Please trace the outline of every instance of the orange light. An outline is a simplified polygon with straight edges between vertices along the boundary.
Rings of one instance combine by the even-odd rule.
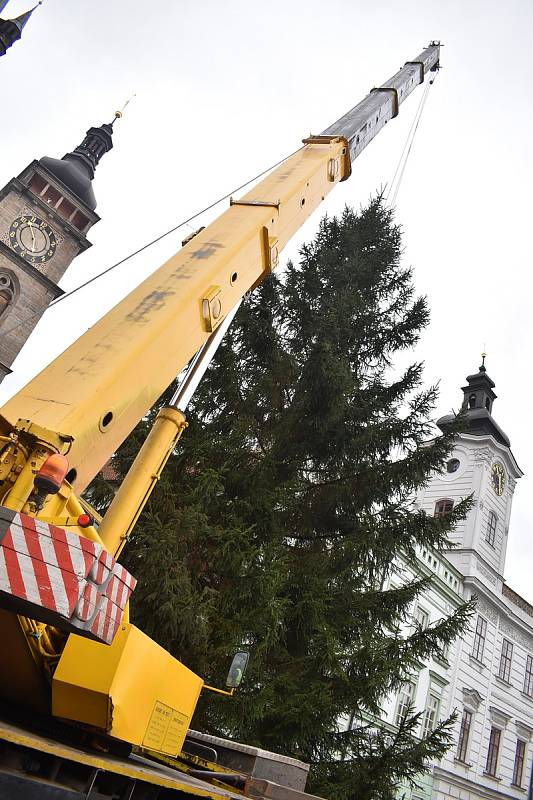
[[[69,464],[67,458],[60,454],[53,454],[47,458],[37,473],[34,482],[35,486],[38,490],[47,494],[54,494],[58,492],[64,480],[69,468]]]
[[[90,526],[93,522],[92,517],[88,514],[85,513],[78,516],[78,525],[82,528],[86,528]]]

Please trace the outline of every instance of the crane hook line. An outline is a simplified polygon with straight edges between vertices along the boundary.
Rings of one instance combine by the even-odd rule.
[[[303,148],[299,148],[247,181],[211,203],[202,209],[152,240],[81,284],[52,301],[45,309],[41,317],[50,309],[110,272],[130,259],[146,250],[177,230],[218,205],[260,178],[285,162]],[[1,333],[5,336],[23,326],[41,313],[37,311]]]
[[[410,143],[404,162],[397,181],[394,194],[390,205],[395,205],[396,200],[403,177],[405,170],[414,141],[418,128],[425,105],[429,92],[429,88],[431,84],[428,84],[428,88],[424,95],[423,102]]]
[[[434,78],[427,83],[424,93],[421,98],[420,102],[409,131],[393,177],[386,198],[387,202],[394,187],[394,192],[390,204],[392,207],[395,203],[403,177],[416,134],[429,92],[431,86],[434,80]],[[394,183],[397,176],[399,176],[395,186]]]

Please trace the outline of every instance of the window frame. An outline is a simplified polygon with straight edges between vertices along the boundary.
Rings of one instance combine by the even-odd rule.
[[[467,759],[468,749],[473,720],[473,712],[470,710],[464,707],[460,726],[456,755],[456,759],[462,763],[467,763]]]
[[[483,662],[484,649],[486,644],[486,638],[488,627],[487,620],[479,614],[478,614],[471,655],[475,660],[482,664]],[[484,631],[479,631],[480,623]]]
[[[522,782],[524,775],[524,769],[526,753],[526,746],[527,744],[525,740],[517,737],[514,762],[513,767],[513,776],[511,785],[522,789]],[[520,763],[520,770],[519,775],[517,767]],[[522,746],[520,755],[519,756],[520,744]]]
[[[413,705],[416,694],[416,683],[414,679],[410,679],[404,683],[398,693],[396,707],[394,717],[394,723],[398,728],[407,715],[409,707]],[[411,687],[408,695],[405,693],[406,687]],[[406,704],[403,700],[408,698],[408,702]]]
[[[503,637],[498,672],[498,677],[507,683],[510,683],[511,670],[512,666],[513,649],[513,643],[509,640]]]
[[[439,518],[447,516],[452,512],[454,505],[453,499],[449,498],[441,498],[435,502],[433,514],[434,518]],[[439,506],[440,504],[444,504],[442,510]],[[451,504],[448,508],[447,504]]]
[[[526,660],[526,664],[525,668],[524,679],[523,692],[529,697],[533,697],[533,656],[527,653]]]
[[[430,620],[430,616],[428,611],[427,611],[421,606],[417,604],[413,616],[414,621],[422,630],[426,630],[429,626]],[[418,618],[418,614],[422,615],[422,622]]]
[[[496,726],[491,726],[489,738],[485,771],[485,774],[491,777],[497,777],[497,773],[501,743],[501,739],[502,729]],[[491,771],[492,768],[495,771]]]
[[[438,719],[440,711],[441,698],[435,691],[429,690],[427,698],[422,723],[421,737],[424,739],[433,731],[438,723]]]
[[[490,510],[488,516],[487,526],[485,539],[490,546],[495,549],[497,526],[498,522],[498,516],[494,511]]]

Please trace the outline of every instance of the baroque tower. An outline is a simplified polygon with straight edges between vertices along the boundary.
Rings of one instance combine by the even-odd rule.
[[[61,159],[46,157],[33,161],[0,191],[0,383],[8,373],[14,360],[49,304],[63,293],[57,284],[73,259],[91,245],[86,236],[89,230],[100,218],[95,212],[96,202],[92,184],[96,168],[102,156],[112,148],[112,123],[90,128],[81,144]],[[118,111],[114,119],[122,115]]]
[[[429,514],[439,515],[449,513],[454,504],[466,496],[473,495],[474,505],[466,519],[459,523],[450,538],[455,547],[446,553],[447,558],[466,578],[477,580],[493,589],[502,587],[511,507],[516,480],[523,475],[511,451],[509,439],[493,418],[492,413],[493,404],[496,399],[495,384],[487,374],[484,360],[477,373],[468,376],[462,389],[463,395],[462,410],[465,420],[465,430],[456,436],[454,450],[446,465],[446,471],[434,476],[418,496],[418,505]],[[438,419],[437,425],[444,431],[453,419],[451,414]]]

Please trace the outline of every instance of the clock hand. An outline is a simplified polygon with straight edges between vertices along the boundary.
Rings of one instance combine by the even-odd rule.
[[[32,237],[32,252],[36,251],[35,250],[35,236],[33,230],[33,226],[30,220],[28,224],[29,224]]]

